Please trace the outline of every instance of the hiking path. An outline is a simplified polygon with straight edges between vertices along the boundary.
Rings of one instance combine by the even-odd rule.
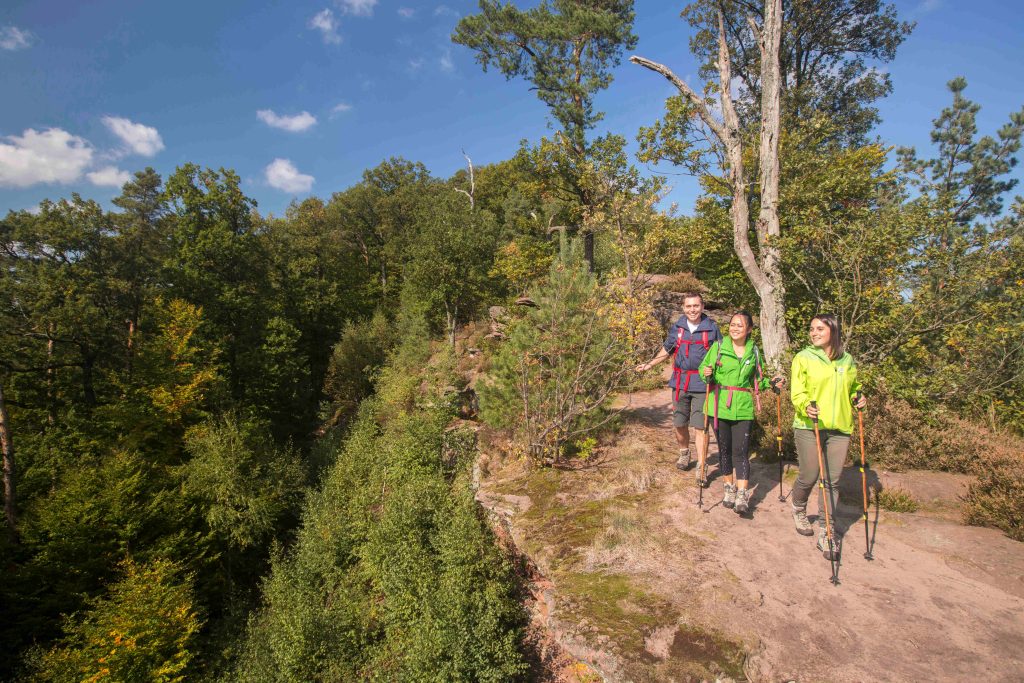
[[[815,537],[799,536],[794,529],[788,496],[796,473],[795,454],[787,454],[782,503],[779,498],[778,466],[754,455],[751,464],[752,512],[744,518],[721,505],[722,483],[713,465],[701,510],[693,472],[676,470],[668,390],[660,389],[627,396],[622,426],[613,443],[579,467],[537,470],[514,458],[491,458],[477,496],[496,516],[536,570],[534,615],[551,634],[564,658],[555,680],[587,680],[580,667],[596,680],[647,681],[733,680],[818,682],[903,681],[1022,681],[1024,669],[1024,546],[996,530],[962,525],[956,502],[970,478],[935,472],[871,473],[874,485],[903,487],[924,503],[915,514],[870,510],[874,561],[866,560],[859,469],[844,469],[836,526],[845,533],[838,587],[830,583],[830,565],[815,548]],[[807,510],[813,521],[817,512],[815,492]],[[713,436],[709,464],[718,462]]]

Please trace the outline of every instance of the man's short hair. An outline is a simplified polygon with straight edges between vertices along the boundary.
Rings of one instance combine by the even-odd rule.
[[[688,291],[683,294],[684,304],[687,299],[698,298],[704,305],[704,301],[701,293],[694,291]]]

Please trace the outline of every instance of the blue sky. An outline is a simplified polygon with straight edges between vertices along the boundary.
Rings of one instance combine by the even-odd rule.
[[[31,208],[44,198],[58,199],[76,192],[105,203],[117,194],[126,174],[151,165],[165,177],[183,162],[236,169],[261,212],[282,215],[291,199],[314,195],[326,197],[359,181],[362,171],[393,155],[423,162],[435,175],[446,176],[464,166],[463,148],[478,166],[510,157],[524,138],[534,140],[549,132],[546,110],[522,81],[507,82],[498,72],[483,73],[470,52],[448,39],[459,17],[476,11],[476,0],[329,0],[258,3],[229,0],[167,2],[6,0],[0,12],[0,211]],[[931,121],[950,100],[944,84],[957,74],[968,77],[967,96],[981,104],[979,131],[991,134],[1024,104],[1024,15],[1017,1],[910,0],[896,3],[901,18],[919,23],[888,68],[896,90],[881,106],[884,122],[877,132],[887,143],[928,149]],[[598,96],[597,108],[608,113],[602,127],[633,139],[638,128],[657,118],[671,89],[663,79],[624,61],[611,88]],[[636,1],[638,54],[667,64],[695,86],[697,67],[688,50],[689,28],[677,15],[685,2]],[[684,214],[691,211],[697,188],[692,178],[670,174],[671,196]]]

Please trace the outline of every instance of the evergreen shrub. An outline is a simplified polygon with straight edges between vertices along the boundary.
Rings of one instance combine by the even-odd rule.
[[[233,678],[243,681],[379,680],[384,681],[509,681],[526,671],[520,645],[524,620],[511,567],[498,549],[476,506],[468,471],[471,458],[459,456],[446,465],[441,460],[454,410],[444,392],[454,366],[449,351],[431,359],[428,338],[412,323],[378,375],[375,395],[362,402],[344,445],[318,491],[309,496],[295,546],[278,556],[264,585],[262,608],[251,618],[245,645]]]
[[[629,384],[628,342],[612,333],[605,299],[595,277],[580,258],[575,243],[570,243],[560,258],[553,263],[548,276],[531,295],[537,306],[509,325],[507,339],[498,350],[487,376],[479,386],[481,418],[493,426],[513,429],[523,448],[540,461],[558,461],[565,453],[566,447],[609,422],[612,417],[608,409],[611,400]]]
[[[32,662],[32,679],[38,681],[77,683],[81,681],[160,681],[169,683],[184,680],[202,622],[195,608],[190,575],[183,575],[179,566],[167,560],[158,560],[141,566],[128,559],[121,564],[122,576],[102,597],[89,601],[87,610],[66,619],[65,634],[58,644]]]

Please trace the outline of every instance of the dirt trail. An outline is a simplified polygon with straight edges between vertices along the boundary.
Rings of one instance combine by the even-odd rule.
[[[794,533],[788,500],[779,502],[777,465],[752,460],[753,511],[747,519],[720,505],[721,481],[715,479],[704,493],[706,513],[698,509],[692,472],[676,471],[667,391],[661,390],[632,395],[619,441],[588,469],[557,475],[555,494],[547,509],[563,524],[554,524],[533,507],[544,495],[527,469],[494,465],[481,490],[481,500],[491,509],[501,509],[512,534],[552,582],[551,622],[563,645],[609,680],[711,680],[730,676],[723,651],[729,642],[742,651],[742,674],[752,681],[1024,681],[1024,544],[1009,540],[996,530],[961,526],[950,513],[964,479],[930,472],[893,476],[906,489],[935,500],[919,514],[880,513],[872,562],[865,560],[858,471],[847,468],[837,523],[846,533],[839,587],[829,583],[830,569],[810,538]],[[628,576],[632,590],[615,594],[613,620],[576,577]],[[634,627],[643,637],[642,652],[622,644]],[[627,621],[631,613],[646,610],[657,618]],[[796,467],[790,462],[784,489],[787,499]],[[634,531],[620,520],[632,513]],[[701,669],[686,661],[704,659]],[[709,634],[686,640],[685,633]],[[815,514],[814,496],[808,513]]]

